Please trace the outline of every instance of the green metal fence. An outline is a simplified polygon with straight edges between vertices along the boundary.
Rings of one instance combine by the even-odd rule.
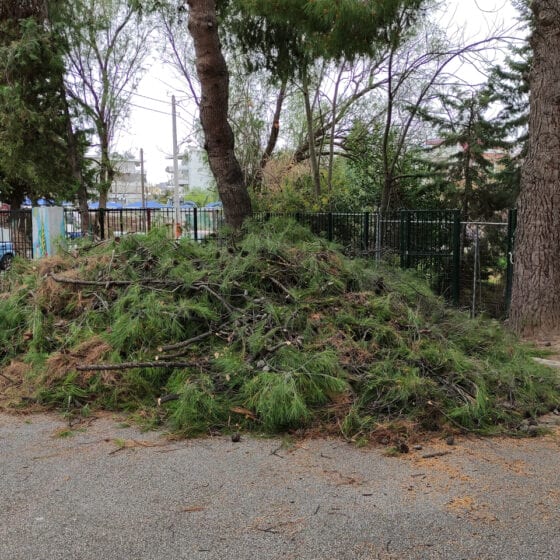
[[[435,290],[446,297],[456,305],[460,304],[460,230],[461,226],[459,211],[402,210],[400,216],[399,232],[400,236],[400,249],[401,267],[419,269],[426,275]]]
[[[391,214],[371,213],[300,213],[286,214],[256,213],[253,218],[263,221],[275,216],[288,216],[309,227],[316,234],[341,245],[345,252],[381,260],[420,271],[427,279],[434,290],[456,306],[469,311],[474,315],[482,312],[500,318],[506,317],[511,291],[513,239],[515,231],[515,211],[510,211],[508,221],[498,222],[461,222],[459,210],[402,210]]]

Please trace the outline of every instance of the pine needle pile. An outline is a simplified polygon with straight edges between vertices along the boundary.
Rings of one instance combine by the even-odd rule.
[[[268,433],[302,429],[368,439],[390,423],[425,430],[459,430],[492,433],[514,431],[524,419],[553,409],[560,404],[560,383],[556,372],[531,360],[534,351],[520,344],[495,321],[468,318],[465,314],[449,309],[414,274],[380,267],[370,261],[346,258],[332,246],[291,221],[273,221],[264,226],[250,226],[240,242],[225,246],[168,240],[165,231],[152,230],[148,235],[131,235],[115,241],[80,246],[73,254],[34,262],[18,261],[0,280],[0,401],[6,408],[34,402],[76,414],[102,408],[129,412],[185,435],[242,429]]]

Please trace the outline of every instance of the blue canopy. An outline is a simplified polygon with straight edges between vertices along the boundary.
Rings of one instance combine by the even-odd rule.
[[[122,204],[110,201],[108,201],[106,207],[108,209],[121,209],[123,208]],[[99,203],[100,202],[97,201],[93,202],[88,202],[88,208],[92,210],[99,209]]]
[[[147,200],[145,206],[142,206],[142,202],[140,201],[135,202],[127,204],[124,209],[140,209],[144,208],[153,209],[160,209],[164,207],[162,204],[157,201],[153,200]]]
[[[48,199],[40,198],[37,201],[37,205],[40,206],[51,206],[55,204],[55,203],[52,199]]]
[[[180,208],[185,209],[190,209],[197,208],[197,204],[193,201],[188,201],[188,200],[181,203]]]
[[[51,200],[43,198],[39,198],[36,202],[35,205],[40,206],[52,206],[55,204],[53,200]],[[33,202],[32,201],[29,197],[25,197],[22,206],[33,206]]]

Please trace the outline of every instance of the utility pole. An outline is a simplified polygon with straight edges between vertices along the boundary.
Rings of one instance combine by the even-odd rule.
[[[178,154],[177,132],[176,113],[176,103],[175,96],[172,94],[172,120],[173,142],[173,160],[174,182],[174,197],[175,219],[175,235],[177,239],[181,237],[180,212],[179,185]]]
[[[142,201],[143,231],[146,231],[146,203],[145,192],[144,169],[144,155],[143,150],[144,149],[140,148],[140,166],[141,176],[140,180],[141,184],[141,201]]]

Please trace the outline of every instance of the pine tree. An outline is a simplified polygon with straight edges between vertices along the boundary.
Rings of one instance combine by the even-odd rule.
[[[512,297],[510,320],[512,327],[521,335],[554,337],[560,333],[560,269],[558,265],[560,241],[560,199],[558,195],[558,182],[560,175],[560,65],[560,14],[557,0],[532,0],[531,5],[534,29],[531,39],[533,58],[529,79],[530,88],[529,139],[522,170],[520,195],[518,201],[518,213]]]
[[[494,119],[488,119],[486,115],[491,99],[483,92],[464,92],[456,89],[453,93],[438,96],[442,109],[436,113],[423,109],[419,111],[420,116],[433,127],[439,137],[430,149],[431,154],[423,159],[433,171],[432,184],[438,183],[447,206],[460,208],[464,219],[488,218],[497,210],[502,210],[512,204],[515,194],[508,186],[502,187],[496,180],[497,172],[507,159],[507,151],[510,147],[509,142],[504,138],[503,129]]]
[[[498,107],[498,113],[494,120],[496,127],[501,127],[503,137],[508,139],[511,144],[509,158],[504,162],[496,178],[499,183],[509,186],[516,198],[519,192],[521,172],[521,166],[527,153],[529,106],[529,74],[532,62],[532,51],[527,38],[519,45],[513,45],[503,63],[493,68],[485,88],[485,94],[489,99],[491,106]],[[519,21],[530,28],[530,13],[527,0],[521,0],[515,4],[520,12]]]
[[[0,79],[0,196],[18,208],[25,196],[36,198],[41,196],[62,198],[72,192],[72,178],[68,160],[66,128],[68,122],[66,117],[64,93],[60,86],[61,78],[65,70],[63,57],[64,47],[58,34],[46,25],[46,2],[3,2],[0,11],[0,60],[4,61]]]

